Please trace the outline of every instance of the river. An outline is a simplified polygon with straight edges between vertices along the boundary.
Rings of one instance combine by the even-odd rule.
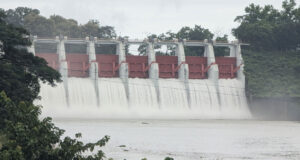
[[[115,160],[139,160],[146,157],[149,160],[162,160],[167,156],[175,158],[175,160],[236,160],[240,159],[271,160],[281,160],[285,159],[296,160],[300,159],[300,122],[276,121],[235,120],[127,120],[101,120],[57,119],[53,122],[58,126],[66,130],[65,135],[73,137],[75,133],[80,132],[83,134],[82,141],[87,142],[95,142],[105,135],[109,135],[111,139],[103,149],[107,158],[112,158]]]

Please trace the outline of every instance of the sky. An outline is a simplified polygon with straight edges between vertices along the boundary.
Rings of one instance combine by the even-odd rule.
[[[0,0],[0,8],[8,9],[12,9],[20,6],[24,6],[39,9],[42,15],[48,17],[53,14],[60,15],[67,18],[71,18],[76,20],[82,24],[87,22],[88,20],[95,19],[99,21],[101,25],[107,25],[114,26],[118,35],[123,36],[128,36],[132,39],[142,39],[153,33],[158,34],[170,31],[177,32],[181,27],[186,26],[192,27],[196,24],[208,29],[217,36],[221,36],[226,33],[232,41],[234,38],[231,34],[231,29],[236,27],[238,23],[234,22],[235,17],[244,14],[244,8],[251,3],[260,4],[260,5],[271,4],[276,8],[281,8],[282,0],[53,0],[49,1],[43,0]],[[296,0],[297,4],[300,4],[300,0]]]

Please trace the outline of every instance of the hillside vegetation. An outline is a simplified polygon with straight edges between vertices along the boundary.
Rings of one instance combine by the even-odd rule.
[[[255,97],[300,97],[300,82],[299,78],[300,70],[300,9],[297,5],[294,0],[287,0],[283,1],[281,10],[276,9],[271,5],[262,6],[251,4],[245,8],[245,14],[236,17],[235,21],[241,24],[236,28],[232,30],[235,37],[243,42],[251,44],[250,46],[243,48],[243,56],[245,63],[245,71],[247,82],[247,89],[248,95]]]
[[[250,95],[254,97],[270,97],[274,98],[279,97],[300,97],[300,52],[292,51],[281,52],[277,51],[256,51],[244,50],[243,55],[245,66],[245,72],[247,83],[247,90]]]

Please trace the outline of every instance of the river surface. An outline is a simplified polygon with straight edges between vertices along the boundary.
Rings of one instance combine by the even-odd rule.
[[[176,160],[237,160],[241,159],[266,160],[300,160],[300,122],[266,121],[240,120],[77,120],[64,120],[60,119],[54,121],[57,126],[66,130],[65,135],[73,137],[75,133],[80,132],[83,134],[82,141],[87,142],[95,142],[105,135],[109,135],[111,139],[106,146],[102,149],[105,153],[107,158],[112,158],[115,160],[140,160],[145,157],[149,160],[162,160],[167,156],[172,157]]]

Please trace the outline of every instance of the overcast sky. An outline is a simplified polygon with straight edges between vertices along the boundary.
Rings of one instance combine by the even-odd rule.
[[[231,34],[231,29],[238,25],[233,21],[236,16],[244,14],[244,8],[251,3],[260,4],[260,5],[271,4],[276,8],[281,8],[282,0],[52,0],[48,1],[44,0],[0,0],[0,7],[6,9],[15,8],[19,6],[23,6],[40,9],[42,15],[48,17],[53,14],[57,14],[67,18],[72,18],[76,20],[80,23],[85,23],[91,19],[95,19],[99,20],[101,25],[110,25],[115,27],[117,34],[123,36],[127,35],[131,38],[143,38],[152,33],[159,34],[170,30],[173,31],[177,31],[183,26],[193,26],[197,24],[209,29],[216,35]],[[300,0],[297,0],[297,4],[300,4]],[[230,40],[234,37],[230,36]]]

